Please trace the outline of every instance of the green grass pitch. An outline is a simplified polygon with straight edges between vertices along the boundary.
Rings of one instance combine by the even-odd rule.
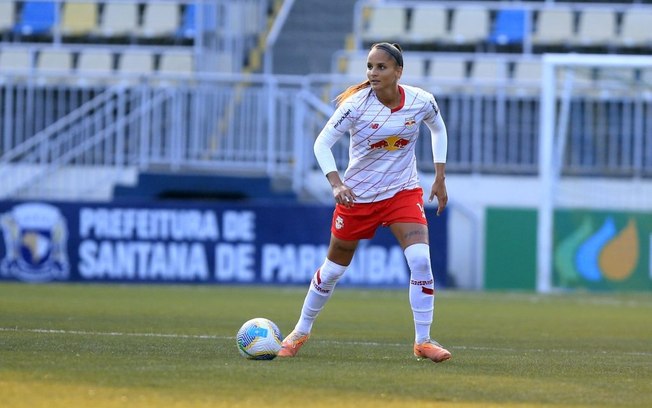
[[[296,358],[249,362],[238,354],[234,337],[241,324],[252,317],[266,317],[276,322],[285,336],[298,318],[306,287],[73,285],[2,283],[0,287],[0,407],[39,407],[357,407],[652,407],[652,294],[569,294],[544,296],[526,293],[470,293],[444,290],[437,294],[434,337],[453,352],[452,360],[439,364],[416,360],[412,355],[413,326],[406,290],[364,290],[339,287],[315,324],[312,337]]]

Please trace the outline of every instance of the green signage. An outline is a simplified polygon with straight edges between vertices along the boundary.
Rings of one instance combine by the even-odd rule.
[[[537,216],[536,211],[530,209],[488,208],[486,212],[485,259],[485,289],[535,290],[536,286],[536,238]]]
[[[652,291],[652,213],[585,210],[556,210],[554,216],[553,255],[553,267],[552,286],[556,288],[601,291]],[[501,289],[534,290],[536,286],[537,213],[535,209],[488,208],[486,212],[485,245],[485,289]]]
[[[633,213],[610,211],[578,210],[557,210],[555,213],[553,286],[564,288],[583,288],[595,290],[652,290],[652,265],[650,261],[650,255],[652,251],[652,213]]]

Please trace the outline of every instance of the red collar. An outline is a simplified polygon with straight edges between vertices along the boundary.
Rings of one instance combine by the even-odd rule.
[[[394,113],[400,110],[404,107],[405,101],[405,93],[403,88],[399,85],[398,88],[399,88],[399,92],[401,96],[400,104],[396,107],[392,109],[391,108],[391,113]]]

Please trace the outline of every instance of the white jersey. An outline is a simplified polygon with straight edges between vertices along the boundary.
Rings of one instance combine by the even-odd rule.
[[[370,88],[363,89],[350,96],[339,106],[319,136],[332,144],[348,132],[350,132],[349,162],[342,181],[357,195],[357,202],[366,203],[383,200],[393,196],[400,191],[420,187],[416,162],[415,149],[421,122],[426,123],[431,130],[435,128],[439,113],[439,109],[433,95],[419,88],[404,85],[400,85],[399,90],[402,96],[402,102],[397,108],[391,109],[382,104],[377,98],[375,92]],[[443,148],[436,148],[433,139],[434,162],[445,163],[446,157],[446,141],[444,136],[444,141],[439,141]],[[330,170],[323,169],[326,173]]]

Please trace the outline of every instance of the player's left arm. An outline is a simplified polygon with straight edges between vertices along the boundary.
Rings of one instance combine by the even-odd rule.
[[[448,200],[448,196],[445,181],[445,167],[447,152],[447,132],[446,127],[434,97],[431,97],[430,104],[431,111],[425,116],[424,121],[430,130],[431,134],[431,143],[433,155],[435,171],[435,179],[432,185],[428,202],[432,202],[433,198],[437,196],[438,204],[437,215],[440,215],[446,207]]]

